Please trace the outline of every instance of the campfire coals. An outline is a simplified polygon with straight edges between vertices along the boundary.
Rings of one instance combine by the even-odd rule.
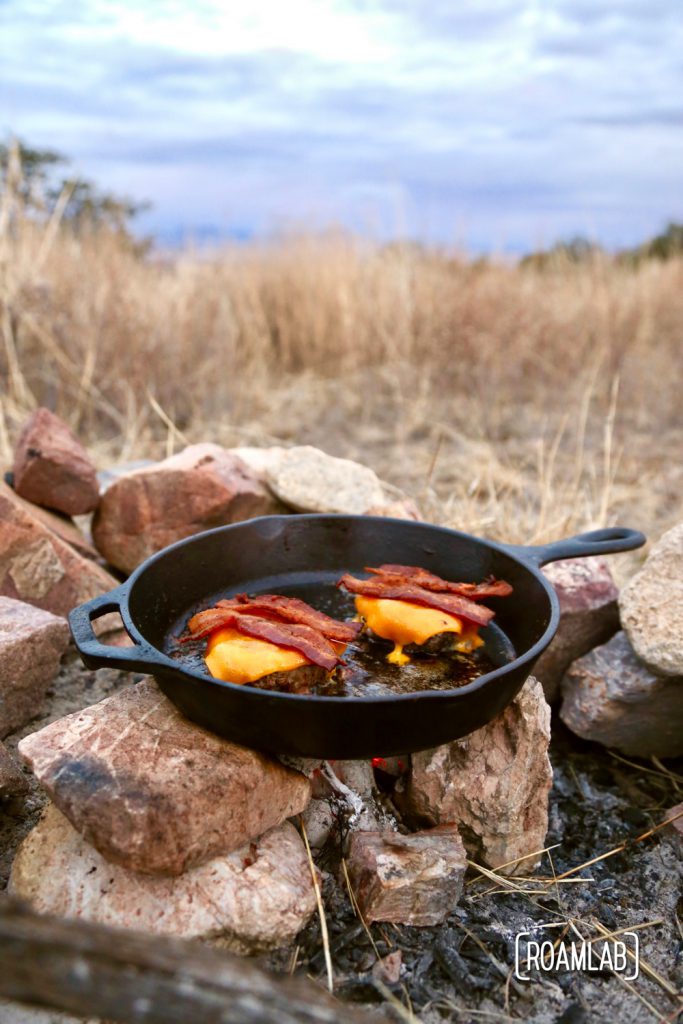
[[[642,974],[631,991],[614,975],[568,972],[550,976],[552,984],[506,984],[506,975],[514,970],[516,935],[526,932],[539,941],[548,938],[547,924],[573,919],[587,936],[595,934],[594,918],[611,931],[641,922],[663,920],[641,934],[648,945],[644,958],[660,976],[675,985],[677,929],[676,908],[680,894],[674,874],[681,838],[670,825],[641,843],[591,865],[576,876],[584,880],[576,884],[514,880],[522,891],[502,893],[492,880],[471,870],[460,904],[452,910],[446,922],[432,927],[362,923],[344,884],[333,871],[324,873],[322,887],[337,998],[362,1003],[386,1003],[386,988],[420,1020],[482,1020],[495,1015],[543,1021],[645,1019],[639,992],[659,1010],[663,1020],[677,1008],[660,986]],[[549,879],[573,869],[652,827],[652,807],[670,807],[675,790],[671,776],[620,762],[596,744],[579,743],[557,722],[551,747],[556,776],[551,794],[550,830],[545,843],[552,849],[533,874]],[[298,974],[325,978],[325,954],[318,915],[314,915],[293,944],[268,956],[268,966],[286,972],[295,961]],[[375,984],[378,959],[401,952],[401,970],[397,983],[383,979],[384,991]],[[657,820],[672,816],[670,811],[660,810]],[[577,1004],[585,1007],[585,1018],[576,1013]],[[546,888],[544,895],[523,891]]]

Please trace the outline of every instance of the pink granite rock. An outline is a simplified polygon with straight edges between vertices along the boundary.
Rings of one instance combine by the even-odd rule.
[[[555,589],[560,603],[561,615],[560,623],[555,637],[534,667],[534,675],[542,684],[546,698],[551,703],[558,697],[562,677],[571,663],[596,646],[607,641],[620,626],[617,604],[618,591],[606,560],[597,556],[583,558],[569,559],[547,565],[542,570]]]
[[[654,673],[683,678],[683,522],[662,536],[652,549],[642,568],[624,587],[620,596],[620,608],[622,624],[637,655]]]
[[[98,553],[77,524],[72,518],[32,503],[21,497],[11,488],[10,493],[14,503],[18,508],[22,508],[32,517],[81,555],[91,560],[97,561],[100,557]],[[7,491],[3,490],[4,495]]]
[[[417,505],[412,499],[404,498],[391,500],[368,508],[365,514],[369,515],[418,521],[422,519],[421,513]]]
[[[552,770],[548,755],[550,736],[550,711],[539,682],[532,676],[504,712],[485,726],[461,739],[437,748],[412,755],[412,765],[403,802],[406,811],[420,821],[430,823],[456,822],[471,858],[492,868],[515,861],[507,870],[508,874],[530,874],[539,858],[527,856],[544,847],[548,821],[548,795],[552,780]]]
[[[0,596],[0,738],[17,729],[40,713],[45,696],[59,668],[60,660],[68,645],[69,632],[66,620],[24,602]]]
[[[310,798],[310,782],[299,773],[262,754],[235,745],[186,720],[150,679],[126,688],[102,702],[60,720],[21,740],[19,750],[55,803],[74,826],[107,859],[134,871],[175,876],[218,855],[228,853],[288,818],[303,811]]]
[[[57,416],[45,408],[39,408],[31,416],[23,427],[15,448],[13,472],[14,487],[19,495],[34,503],[72,515],[87,513],[95,509],[99,500],[99,489],[95,468],[87,452],[66,424]]]
[[[12,756],[4,744],[0,740],[0,803],[13,800],[22,796],[28,792],[29,786],[20,766]]]
[[[217,445],[206,443],[192,446],[150,467],[144,467],[114,480],[104,493],[93,523],[93,540],[98,550],[110,564],[125,572],[130,572],[150,555],[174,542],[211,528],[281,511],[282,507],[258,478],[239,458]]]
[[[40,822],[22,843],[13,864],[9,887],[12,894],[27,901],[35,911],[161,935],[217,940],[237,953],[251,953],[289,943],[309,919],[316,906],[310,867],[303,843],[293,825],[286,823],[265,833],[258,841],[226,855],[216,857],[176,878],[164,878],[135,873],[106,860],[81,837],[57,809],[50,804]]]
[[[683,754],[683,677],[654,675],[636,656],[625,632],[619,632],[608,642],[573,663],[562,681],[563,701],[559,716],[573,732],[582,737],[636,756],[676,757]]]
[[[66,616],[72,608],[117,586],[119,582],[96,563],[80,554],[28,510],[27,505],[5,484],[0,481],[0,595],[22,600],[57,615]]]
[[[354,832],[350,838],[347,864],[354,893],[365,921],[384,921],[419,926],[435,925],[443,921],[454,909],[460,897],[467,864],[465,852],[456,824],[443,824],[435,828],[406,835],[393,832]]]

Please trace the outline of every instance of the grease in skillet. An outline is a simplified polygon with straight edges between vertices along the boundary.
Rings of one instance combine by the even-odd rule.
[[[228,681],[266,689],[342,697],[383,696],[428,690],[447,690],[462,686],[515,656],[507,637],[491,623],[494,612],[478,603],[485,598],[506,596],[512,590],[506,582],[490,580],[478,585],[451,583],[418,567],[386,565],[366,570],[372,574],[367,581],[345,574],[337,585],[355,594],[356,618],[363,622],[344,622],[321,610],[349,616],[354,610],[349,597],[320,585],[311,593],[248,596],[239,594],[193,616],[189,623],[190,633],[171,654],[196,669]]]

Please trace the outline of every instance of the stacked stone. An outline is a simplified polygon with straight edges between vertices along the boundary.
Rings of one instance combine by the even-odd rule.
[[[632,756],[678,757],[683,752],[683,523],[667,532],[653,548],[641,569],[627,584],[618,596],[618,610],[621,626],[607,642],[585,653],[570,664],[561,682],[562,702],[559,715],[571,730],[583,738],[596,741]]]
[[[41,821],[24,842],[12,868],[11,889],[41,910],[152,932],[219,940],[244,953],[290,942],[316,908],[311,863],[292,817],[302,813],[312,847],[321,847],[335,824],[329,795],[350,801],[352,827],[344,850],[348,874],[365,919],[422,925],[443,922],[459,899],[468,860],[513,875],[533,872],[545,843],[548,820],[550,703],[561,697],[560,716],[574,733],[633,755],[667,757],[683,753],[683,524],[666,534],[620,595],[604,559],[574,559],[550,565],[544,570],[558,593],[561,615],[558,633],[518,696],[499,717],[467,737],[383,767],[400,777],[393,793],[402,824],[382,807],[370,763],[337,762],[314,776],[315,800],[306,774],[208,733],[184,719],[151,681],[143,681],[23,739],[18,750],[51,799]],[[0,740],[39,714],[69,641],[65,617],[73,607],[118,585],[106,564],[124,575],[165,545],[212,527],[270,513],[337,512],[419,519],[419,510],[366,467],[308,447],[228,450],[214,444],[196,444],[158,463],[145,462],[100,475],[68,427],[46,410],[38,410],[23,428],[15,451],[12,485],[0,484]],[[19,765],[0,743],[0,802],[21,799],[28,785]],[[92,514],[93,545],[70,516]]]
[[[367,467],[308,447],[229,450],[213,443],[196,444],[160,462],[142,462],[101,474],[101,491],[93,461],[67,425],[50,411],[41,407],[24,423],[15,448],[12,470],[0,487],[0,738],[38,715],[67,645],[66,617],[73,608],[116,587],[119,581],[107,567],[126,575],[149,556],[169,544],[206,529],[264,515],[297,511],[340,511],[419,518],[419,512],[411,502],[403,501]],[[118,642],[125,642],[117,616],[108,615],[93,624],[99,634],[119,631]],[[87,536],[71,516],[89,517],[80,521],[93,537]],[[34,609],[59,617],[60,623],[40,615]]]
[[[370,468],[349,460],[338,459],[310,446],[265,449],[243,448],[228,450],[211,443],[196,444],[169,458],[113,477],[105,490],[93,522],[93,537],[96,547],[112,566],[129,573],[143,560],[169,544],[205,529],[263,515],[294,512],[338,512],[420,518],[415,504],[395,497]]]
[[[264,755],[237,746],[185,720],[151,681],[142,681],[93,706],[55,722],[21,741],[18,750],[52,800],[40,821],[21,846],[12,867],[9,890],[29,901],[38,911],[165,935],[218,940],[238,952],[248,953],[286,943],[294,937],[316,908],[311,868],[302,839],[289,818],[304,811],[310,797],[310,782],[301,774]]]
[[[683,523],[666,533],[655,546],[641,569],[619,593],[607,561],[599,557],[572,559],[550,564],[543,571],[558,594],[561,616],[556,636],[533,669],[550,703],[558,702],[560,719],[577,735],[634,756],[679,757],[683,752],[683,581]]]

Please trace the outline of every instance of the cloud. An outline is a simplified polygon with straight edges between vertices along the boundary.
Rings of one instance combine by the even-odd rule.
[[[250,5],[227,5],[215,0],[145,0],[74,0],[70,4],[33,0],[4,0],[2,70],[6,128],[35,144],[52,146],[73,156],[77,168],[107,186],[154,200],[148,224],[171,237],[194,228],[265,232],[285,218],[321,226],[328,221],[389,234],[406,231],[448,242],[464,232],[473,245],[487,247],[508,241],[520,248],[566,232],[589,231],[616,245],[654,230],[668,217],[683,216],[678,179],[683,153],[677,97],[683,93],[682,31],[677,0],[623,0],[618,6],[605,0],[479,0],[454,5],[450,0],[300,0],[251,0]]]

